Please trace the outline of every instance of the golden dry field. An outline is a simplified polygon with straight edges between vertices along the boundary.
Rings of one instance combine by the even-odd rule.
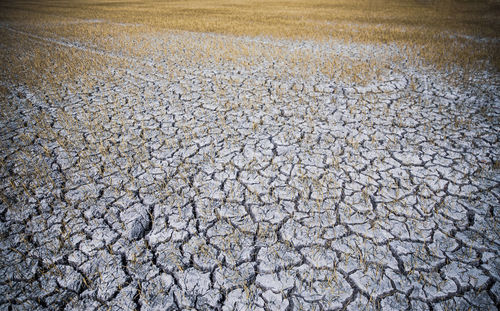
[[[497,310],[500,300],[500,8],[499,0],[231,0],[211,1],[96,0],[0,1],[0,310]]]

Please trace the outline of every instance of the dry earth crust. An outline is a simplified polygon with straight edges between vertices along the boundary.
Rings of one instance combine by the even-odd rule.
[[[163,57],[178,58],[174,74],[170,63],[107,51],[67,39],[40,36],[3,23],[2,32],[16,34],[52,48],[81,50],[110,58],[125,59],[127,66],[112,67],[87,77],[97,82],[91,92],[80,93],[61,88],[62,100],[51,100],[52,93],[2,81],[10,111],[4,111],[0,124],[1,159],[0,188],[2,195],[0,206],[0,310],[360,310],[495,310],[500,302],[499,215],[500,103],[497,76],[477,76],[467,89],[450,85],[441,73],[400,62],[383,69],[377,79],[364,85],[319,74],[303,74],[287,64],[287,54],[278,59],[257,53],[249,55],[261,65],[246,67],[240,61],[206,61],[197,66],[184,63],[176,53]],[[277,46],[283,51],[310,51],[322,56],[330,53],[356,59],[403,53],[397,46],[330,42],[321,43],[178,32],[150,34],[151,45],[169,47],[179,42],[249,44],[261,52]]]

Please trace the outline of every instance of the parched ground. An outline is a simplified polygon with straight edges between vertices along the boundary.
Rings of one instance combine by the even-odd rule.
[[[181,32],[150,32],[137,37],[127,32],[140,26],[96,21],[75,20],[71,22],[124,29],[119,38],[106,38],[110,49],[16,24],[1,23],[0,34],[19,43],[1,46],[4,53],[32,61],[37,49],[21,48],[29,43],[50,54],[71,53],[74,65],[100,58],[108,65],[69,79],[57,88],[50,88],[51,75],[38,75],[40,88],[2,79],[2,116],[0,120],[0,224],[0,310],[450,310],[495,310],[500,302],[500,122],[499,76],[478,71],[464,87],[444,73],[406,59],[407,50],[392,44],[366,44],[335,41],[316,42]],[[54,58],[51,63],[57,70],[69,64]],[[335,58],[331,73],[320,70]],[[127,53],[118,47],[124,42],[132,47]],[[366,68],[374,75],[360,78]]]

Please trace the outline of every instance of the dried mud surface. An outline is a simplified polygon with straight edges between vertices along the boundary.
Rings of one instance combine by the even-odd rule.
[[[26,36],[49,47],[78,49],[112,58],[127,58],[128,66],[110,68],[89,78],[99,81],[90,93],[77,93],[61,89],[63,101],[51,101],[52,94],[3,81],[10,109],[0,121],[1,164],[0,175],[0,310],[360,310],[470,310],[495,310],[500,302],[499,173],[499,85],[481,77],[467,89],[450,86],[440,74],[400,63],[386,69],[375,82],[363,86],[318,75],[298,76],[285,62],[256,55],[262,65],[248,68],[230,61],[186,66],[180,59],[175,70],[181,74],[171,78],[163,63],[94,48],[59,38],[49,38],[2,24],[3,31]],[[360,59],[379,54],[399,53],[397,47],[389,45],[372,46],[350,43],[315,43],[226,36],[222,38],[266,47],[278,44],[283,49],[322,49]],[[179,33],[151,35],[151,40],[167,46],[181,40],[193,40],[201,44],[222,36],[209,34]]]

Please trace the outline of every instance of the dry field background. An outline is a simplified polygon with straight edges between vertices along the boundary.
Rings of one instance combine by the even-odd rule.
[[[0,310],[495,310],[500,302],[500,91],[499,58],[500,3],[496,1],[423,0],[235,1],[0,1]]]

